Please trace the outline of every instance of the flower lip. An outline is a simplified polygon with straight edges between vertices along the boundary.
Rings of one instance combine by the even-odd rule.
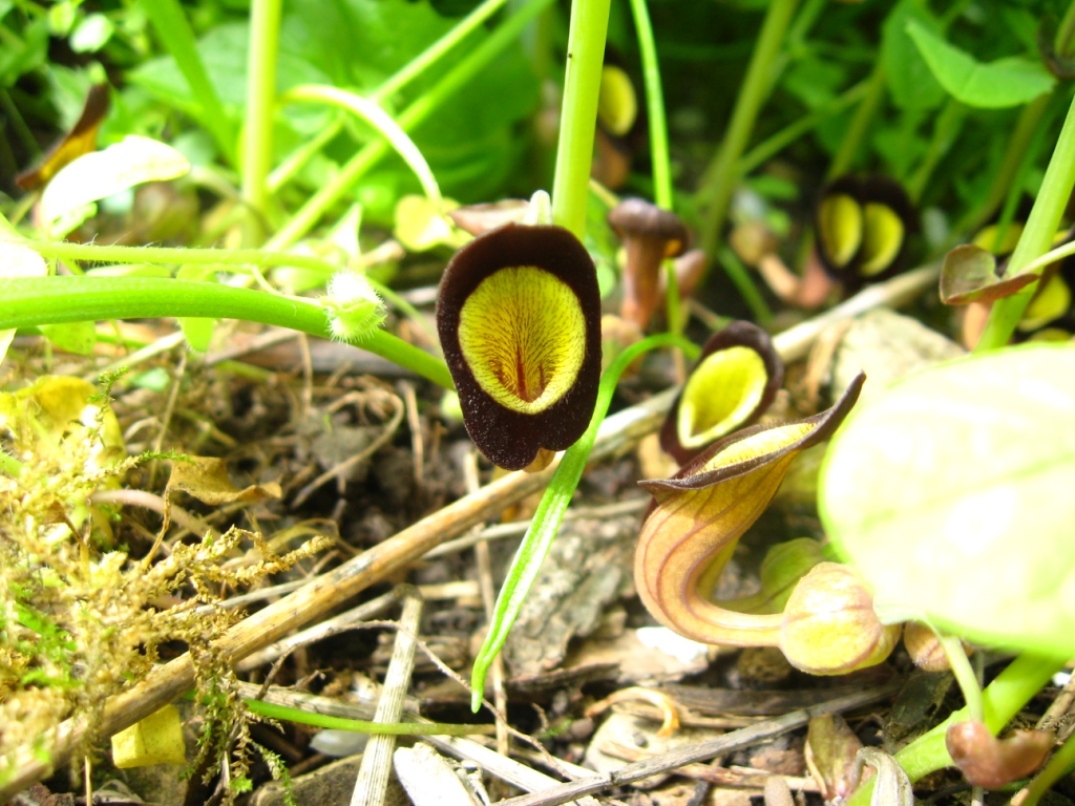
[[[888,278],[902,270],[907,251],[908,236],[917,226],[914,206],[901,184],[887,177],[878,175],[863,177],[848,176],[838,178],[825,186],[819,195],[815,216],[815,230],[818,236],[817,252],[822,264],[828,273],[851,288]]]
[[[691,372],[692,376],[700,370],[710,356],[732,348],[746,348],[757,354],[766,376],[764,384],[760,390],[753,389],[758,398],[750,411],[728,423],[728,430],[751,422],[769,407],[783,383],[784,368],[767,332],[750,322],[737,320],[712,335],[706,343],[699,358]],[[695,445],[684,444],[691,441],[680,433],[680,414],[684,401],[684,395],[695,391],[689,379],[674,402],[660,432],[660,446],[681,464],[685,464],[708,447],[711,442]],[[711,430],[718,424],[714,423],[706,430]],[[745,395],[739,395],[741,401]]]
[[[528,467],[541,449],[564,450],[576,441],[588,426],[595,404],[600,376],[600,300],[593,261],[576,237],[563,227],[508,224],[479,236],[455,255],[445,270],[438,297],[437,325],[445,358],[458,390],[466,429],[481,452],[498,466],[514,470]]]
[[[832,407],[807,418],[778,426],[756,425],[736,432],[716,442],[681,468],[675,475],[668,479],[641,480],[638,484],[653,494],[665,491],[700,489],[724,480],[743,475],[762,465],[775,461],[788,453],[809,447],[831,436],[850,411],[858,397],[866,376],[860,372],[852,381],[839,400]],[[814,426],[800,436],[785,443],[774,450],[707,470],[705,468],[724,451],[733,446],[767,431],[799,425]]]

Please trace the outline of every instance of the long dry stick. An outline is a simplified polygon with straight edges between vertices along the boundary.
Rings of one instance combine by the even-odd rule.
[[[900,688],[898,683],[889,683],[829,701],[816,706],[801,709],[730,732],[713,739],[658,755],[624,766],[618,770],[562,784],[530,794],[499,801],[495,806],[555,806],[605,789],[630,783],[692,763],[706,760],[784,733],[807,724],[811,718],[828,713],[835,713],[866,705],[892,695]]]
[[[436,546],[459,535],[517,501],[546,486],[558,462],[554,461],[545,471],[533,474],[516,471],[441,509],[404,530],[233,626],[218,642],[215,649],[234,663],[311,621],[365,589],[413,563]],[[829,324],[879,306],[902,306],[936,283],[939,267],[929,266],[901,275],[885,283],[872,286],[833,309],[774,337],[774,345],[786,362],[803,357],[818,334]],[[108,701],[95,733],[107,737],[143,719],[193,687],[194,669],[189,652],[153,670],[143,681]],[[0,769],[12,769],[12,775],[0,788],[0,803],[46,776],[67,760],[74,749],[87,740],[91,726],[82,718],[70,718],[54,730],[50,759],[43,759],[33,747],[25,746],[0,762]],[[608,418],[599,433],[592,456],[596,461],[623,453],[659,426],[677,390],[671,389]]]

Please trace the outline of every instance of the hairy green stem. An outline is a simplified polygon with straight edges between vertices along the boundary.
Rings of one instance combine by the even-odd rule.
[[[342,268],[323,259],[310,255],[265,251],[257,249],[236,249],[230,250],[206,248],[157,247],[140,247],[90,244],[59,241],[27,241],[26,245],[48,259],[105,263],[172,265],[217,265],[236,269],[247,266],[267,267],[284,266],[309,269],[325,273],[326,278]]]
[[[246,112],[243,131],[243,145],[241,161],[241,194],[248,207],[243,229],[243,245],[249,247],[257,246],[264,238],[264,222],[270,196],[267,189],[267,179],[271,166],[277,70],[277,59],[282,0],[253,0],[251,5],[250,36],[248,51],[246,91]]]
[[[773,0],[769,6],[729,123],[716,158],[707,169],[698,196],[705,210],[700,242],[707,254],[714,255],[719,244],[729,205],[740,178],[739,160],[745,149],[758,114],[774,83],[773,66],[777,61],[784,37],[798,4],[798,0]]]
[[[1024,266],[1048,250],[1056,233],[1075,184],[1075,99],[1073,99],[1039,191],[1020,239],[1009,261],[1008,274],[1018,274]],[[1035,281],[1015,294],[995,302],[981,338],[975,350],[983,351],[1000,347],[1007,344],[1032,297],[1038,285]]]
[[[36,327],[49,324],[131,318],[174,317],[231,318],[285,327],[323,338],[333,338],[328,311],[315,301],[234,287],[218,283],[160,278],[55,276],[28,278],[0,278],[0,297],[5,303],[0,313],[0,329]],[[376,329],[357,345],[448,389],[454,388],[444,362],[380,329]]]
[[[610,0],[572,0],[564,91],[552,194],[553,220],[582,239],[585,230],[588,186],[592,160],[598,102],[610,4]]]
[[[477,713],[482,703],[486,675],[505,642],[556,535],[572,497],[582,475],[622,373],[634,360],[647,351],[669,346],[693,351],[695,346],[678,335],[664,334],[650,337],[628,347],[616,356],[602,377],[594,412],[587,430],[576,443],[566,450],[539,504],[532,521],[514,558],[496,602],[492,622],[472,670],[472,709]]]
[[[454,67],[433,87],[414,101],[397,119],[400,128],[407,133],[427,119],[457,91],[515,40],[527,24],[550,4],[552,0],[531,0],[505,21],[462,61]],[[347,162],[327,185],[312,196],[266,244],[268,249],[281,249],[294,243],[311,230],[326,211],[344,196],[357,181],[389,151],[386,141],[378,139],[364,147]]]

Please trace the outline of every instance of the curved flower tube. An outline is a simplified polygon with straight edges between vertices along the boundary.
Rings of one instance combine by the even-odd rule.
[[[585,431],[594,409],[600,377],[600,300],[594,263],[578,239],[563,227],[508,224],[476,238],[452,257],[441,282],[436,315],[442,349],[458,393],[466,429],[479,450],[496,465],[511,470],[527,468],[542,452],[568,449]]]
[[[654,495],[655,502],[643,524],[635,561],[635,583],[642,601],[660,623],[689,638],[708,643],[738,646],[781,646],[785,617],[783,613],[757,615],[732,611],[710,600],[704,592],[712,590],[737,542],[770,503],[796,454],[830,436],[844,419],[856,400],[866,377],[860,373],[833,407],[810,418],[775,426],[753,426],[721,440],[691,461],[669,480],[647,480],[639,483]],[[798,666],[802,661],[790,658]]]

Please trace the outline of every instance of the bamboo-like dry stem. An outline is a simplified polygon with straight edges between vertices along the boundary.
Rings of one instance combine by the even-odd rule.
[[[416,638],[420,624],[422,601],[415,588],[409,588],[403,595],[403,608],[398,631],[374,720],[380,723],[396,723],[403,716],[405,698],[410,685],[416,650]],[[350,806],[383,806],[390,777],[396,737],[389,735],[375,735],[370,738],[364,751]]]

